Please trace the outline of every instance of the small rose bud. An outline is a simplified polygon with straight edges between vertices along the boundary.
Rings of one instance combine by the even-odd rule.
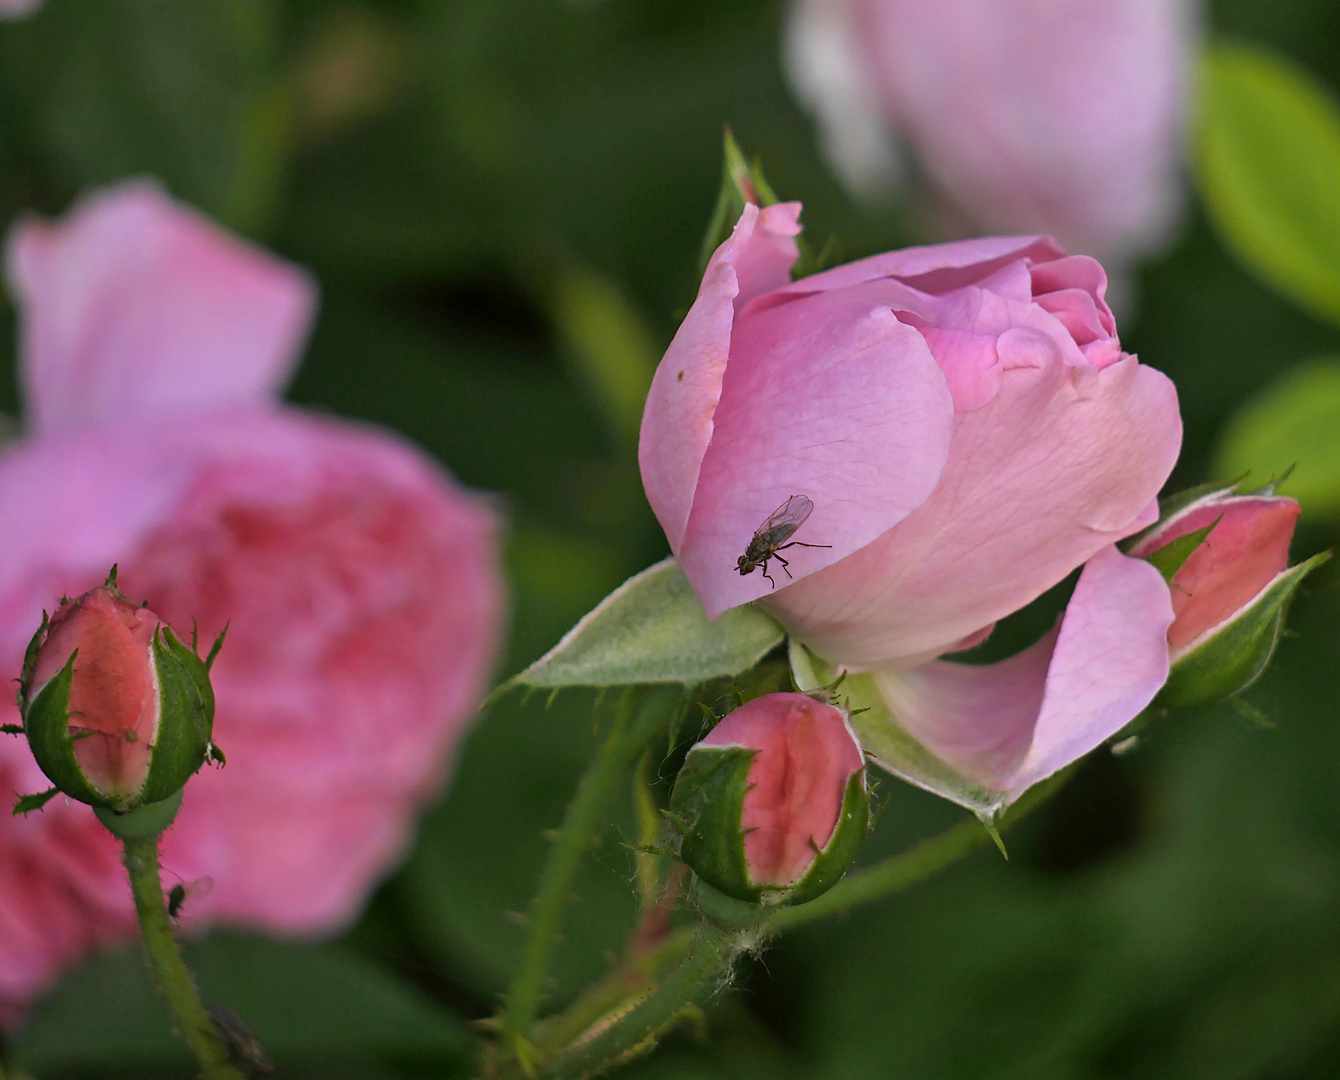
[[[1329,556],[1324,553],[1292,568],[1288,566],[1289,547],[1301,509],[1297,501],[1273,494],[1273,490],[1240,494],[1232,487],[1204,494],[1178,507],[1132,547],[1131,554],[1148,559],[1162,570],[1170,585],[1175,619],[1168,632],[1171,673],[1159,700],[1169,705],[1188,706],[1220,701],[1248,687],[1265,669],[1277,643],[1289,602],[1304,577]]]
[[[114,567],[105,584],[73,600],[63,599],[53,617],[44,620],[29,644],[20,681],[19,704],[25,733],[37,763],[60,792],[93,806],[120,812],[167,799],[179,791],[205,760],[222,760],[211,742],[214,702],[207,671],[218,645],[204,661],[147,607],[134,604],[118,591]]]
[[[804,902],[824,892],[842,878],[866,832],[869,808],[862,751],[841,709],[800,693],[771,693],[755,699],[728,714],[707,737],[690,750],[671,796],[671,818],[682,831],[680,856],[706,882],[733,898],[771,904]]]

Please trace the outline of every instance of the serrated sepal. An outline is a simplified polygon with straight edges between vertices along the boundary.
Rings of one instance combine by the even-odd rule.
[[[136,804],[159,802],[178,792],[205,761],[210,749],[215,702],[206,664],[164,624],[153,634],[152,649],[159,691],[159,719],[146,780],[137,797]]]

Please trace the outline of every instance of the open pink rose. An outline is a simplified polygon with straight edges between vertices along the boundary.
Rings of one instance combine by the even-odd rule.
[[[22,378],[28,409],[28,434],[0,452],[0,497],[16,524],[0,538],[0,658],[17,674],[27,634],[55,595],[82,593],[119,562],[121,589],[179,628],[197,622],[204,641],[230,623],[228,642],[212,671],[218,706],[214,732],[229,766],[196,775],[162,851],[169,880],[211,877],[214,887],[188,904],[184,918],[299,933],[325,932],[344,924],[406,845],[417,809],[439,788],[484,686],[498,641],[502,603],[493,512],[483,500],[465,493],[432,461],[388,432],[282,407],[275,396],[294,366],[315,303],[312,285],[302,273],[229,236],[147,183],[130,183],[89,196],[62,222],[23,221],[10,235],[9,275],[22,312]],[[86,809],[57,798],[38,814],[0,818],[0,1011],[10,1015],[91,944],[129,931],[133,920],[115,843]],[[0,741],[0,787],[12,793],[47,787],[20,740]],[[0,722],[18,721],[7,701]]]
[[[894,137],[908,144],[938,202],[961,230],[1050,232],[1068,246],[1089,250],[1115,262],[1163,246],[1181,203],[1180,154],[1188,103],[1197,4],[1188,0],[964,0],[949,4],[909,0],[795,0],[786,44],[793,81],[822,121],[824,139],[837,165],[858,189],[877,190],[895,178]]]
[[[640,457],[645,490],[683,570],[710,615],[757,600],[824,662],[882,680],[885,700],[898,699],[897,722],[919,749],[1003,802],[1113,734],[1147,704],[1167,675],[1168,590],[1154,568],[1118,553],[1112,545],[1155,520],[1155,497],[1178,456],[1181,428],[1175,391],[1168,379],[1121,350],[1098,262],[1064,253],[1050,238],[994,238],[887,253],[788,284],[798,206],[750,207],[709,263],[699,294],[655,374],[643,420]],[[995,621],[1021,608],[1088,562],[1061,628],[1027,655],[987,668],[931,662],[983,640]],[[794,494],[811,499],[814,511],[785,539],[815,546],[783,549],[788,565],[770,564],[776,587],[759,574],[741,574],[738,560],[762,524]]]

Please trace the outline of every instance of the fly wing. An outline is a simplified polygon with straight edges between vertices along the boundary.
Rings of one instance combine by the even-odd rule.
[[[784,503],[771,513],[760,526],[755,535],[758,540],[771,547],[778,546],[791,537],[810,516],[814,507],[812,500],[804,495],[792,495]]]

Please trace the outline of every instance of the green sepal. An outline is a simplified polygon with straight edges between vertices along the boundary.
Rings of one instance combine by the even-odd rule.
[[[17,702],[21,714],[26,712],[28,695],[30,695],[39,651],[49,627],[49,617],[44,609],[41,622],[26,647],[21,670]]]
[[[13,725],[7,724],[5,725],[0,725],[0,734],[18,735],[22,735],[26,734],[25,730],[22,725]]]
[[[731,131],[728,127],[723,134],[723,168],[720,190],[702,244],[698,266],[700,273],[705,269],[713,253],[731,234],[747,203],[763,206],[771,205],[779,201],[763,174],[761,163],[747,161]]]
[[[31,751],[40,768],[59,790],[70,797],[90,805],[112,805],[112,800],[87,780],[74,755],[74,743],[69,728],[69,697],[77,653],[75,649],[60,670],[27,705],[24,715],[24,723]]]
[[[1169,678],[1156,701],[1161,705],[1183,707],[1209,704],[1229,697],[1249,687],[1266,669],[1281,636],[1288,607],[1303,579],[1330,558],[1331,553],[1326,551],[1282,572],[1249,603],[1232,617],[1205,634],[1198,642],[1174,660]]]
[[[16,801],[11,814],[17,816],[39,810],[60,792],[54,787],[43,792],[22,796]]]
[[[741,822],[744,798],[749,789],[749,773],[757,751],[745,747],[731,746],[709,747],[699,746],[690,751],[678,776],[671,797],[670,812],[682,825],[680,856],[698,875],[721,892],[735,899],[758,902],[764,891],[749,880]]]
[[[865,779],[865,772],[862,768],[848,779],[837,824],[827,846],[817,851],[814,862],[805,876],[782,894],[781,902],[788,904],[804,903],[827,891],[839,882],[853,862],[868,833],[869,825],[870,801]]]
[[[206,665],[187,644],[178,639],[169,627],[163,625],[156,630],[152,642],[152,653],[158,681],[159,718],[146,779],[136,798],[135,803],[156,803],[179,791],[204,762],[210,747],[215,703]]]
[[[216,637],[207,655],[204,660],[204,665],[207,673],[212,670],[212,666],[223,646],[231,624],[226,624]],[[192,651],[195,652],[194,629],[193,634]]]
[[[1238,494],[1238,488],[1245,479],[1245,475],[1231,483],[1211,482],[1195,486],[1159,500],[1159,519],[1153,524],[1118,543],[1119,550],[1127,553],[1142,545],[1168,526],[1171,521],[1198,503],[1215,498],[1226,498]]]
[[[1190,557],[1202,544],[1222,519],[1216,518],[1213,522],[1202,528],[1183,535],[1146,556],[1147,561],[1159,571],[1166,582],[1170,582]]]
[[[681,831],[680,856],[704,882],[727,897],[756,904],[775,905],[804,903],[827,891],[843,877],[865,839],[869,824],[869,800],[864,769],[856,771],[847,782],[838,820],[825,848],[815,848],[815,859],[802,879],[786,887],[756,883],[749,875],[745,846],[747,831],[741,828],[744,800],[750,788],[749,773],[757,750],[735,746],[699,746],[689,752],[671,795],[670,812]]]
[[[183,796],[183,789],[178,789],[175,793],[163,800],[142,804],[128,811],[120,812],[106,807],[94,806],[94,812],[100,822],[111,832],[122,840],[139,840],[157,836],[172,824],[180,807]]]

